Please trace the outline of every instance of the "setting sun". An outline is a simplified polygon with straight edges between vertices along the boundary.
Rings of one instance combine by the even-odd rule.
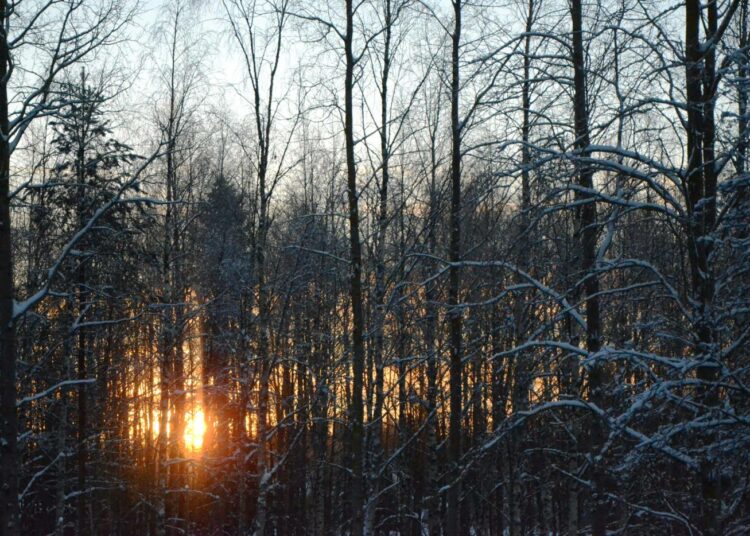
[[[202,448],[205,428],[204,412],[200,409],[198,409],[187,415],[184,437],[186,447],[193,450],[198,450]]]

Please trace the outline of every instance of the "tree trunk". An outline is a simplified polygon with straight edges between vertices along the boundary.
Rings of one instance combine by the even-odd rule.
[[[365,355],[364,340],[364,324],[361,275],[362,269],[362,258],[360,237],[358,199],[353,124],[354,113],[353,102],[355,60],[353,52],[354,26],[353,0],[345,0],[346,29],[344,38],[345,58],[345,144],[347,171],[347,193],[349,209],[350,275],[350,297],[353,315],[351,332],[352,344],[352,382],[351,405],[349,409],[351,432],[349,440],[352,481],[352,536],[363,536],[364,483],[363,478],[363,381]]]
[[[572,57],[574,69],[574,90],[575,144],[576,152],[582,160],[578,162],[578,187],[576,198],[581,204],[578,213],[578,227],[581,239],[580,256],[581,275],[584,279],[583,288],[585,296],[586,330],[586,347],[590,355],[601,350],[601,324],[599,298],[599,281],[595,271],[596,266],[597,218],[596,198],[593,192],[593,168],[585,159],[590,157],[590,145],[589,122],[587,103],[587,81],[583,42],[582,7],[582,0],[573,0],[571,6],[572,28]],[[592,526],[592,536],[604,536],[606,531],[607,504],[604,493],[601,468],[594,464],[592,471],[593,497]],[[590,400],[600,406],[603,384],[603,371],[601,365],[594,363],[590,369],[588,381]],[[588,449],[592,454],[600,445],[603,439],[602,423],[595,417],[591,425]]]
[[[743,51],[738,64],[738,73],[739,83],[737,84],[738,116],[738,129],[737,136],[739,141],[737,146],[736,170],[738,175],[742,175],[746,172],[747,166],[747,152],[748,146],[747,139],[748,117],[747,119],[748,105],[748,89],[746,83],[748,76],[748,0],[742,0],[740,6],[739,48]]]
[[[0,0],[0,536],[14,536],[19,534],[18,475],[18,463],[17,444],[18,428],[16,404],[16,371],[15,326],[13,322],[14,290],[9,184],[10,174],[10,155],[7,79],[10,54],[8,47],[7,25],[8,9],[6,0]]]
[[[269,385],[272,366],[269,350],[269,337],[268,306],[266,297],[265,250],[265,245],[267,233],[267,204],[266,181],[268,146],[261,135],[261,159],[258,176],[259,182],[260,209],[258,221],[258,237],[256,242],[255,261],[255,266],[257,277],[258,328],[257,332],[258,342],[258,358],[260,375],[259,396],[257,410],[258,446],[257,453],[259,482],[256,506],[255,536],[265,536],[266,530],[268,502],[268,495],[270,480],[267,464],[268,419]]]
[[[527,6],[524,45],[522,97],[522,118],[521,179],[521,206],[520,233],[521,237],[527,231],[530,223],[529,214],[531,203],[530,176],[531,156],[530,145],[530,130],[531,82],[530,77],[531,59],[530,50],[535,8],[534,0],[529,0]],[[509,458],[513,461],[508,468],[511,487],[509,491],[510,514],[509,519],[511,536],[517,536],[522,529],[522,507],[524,490],[521,476],[524,472],[522,465],[524,458],[526,428],[521,422],[515,432],[508,437]],[[531,366],[529,359],[523,352],[515,355],[513,398],[513,412],[526,411],[528,407]],[[526,302],[523,296],[518,296],[514,303],[515,345],[521,345],[525,340],[525,314]],[[528,271],[530,253],[528,245],[524,240],[520,240],[518,264],[521,270]],[[516,283],[520,285],[526,283],[519,274],[516,278]]]
[[[710,43],[704,51],[700,40],[701,4],[698,0],[687,0],[686,5],[686,88],[688,115],[687,133],[688,143],[688,242],[693,298],[696,305],[693,319],[696,344],[696,357],[702,363],[697,369],[697,377],[703,382],[697,395],[710,412],[719,402],[715,387],[709,385],[718,379],[719,370],[714,365],[716,331],[710,317],[714,291],[714,281],[710,264],[711,244],[709,237],[716,222],[716,197],[717,177],[714,153],[715,42],[713,42],[717,29],[717,8],[715,0],[707,3],[706,43]],[[713,536],[720,534],[721,496],[715,463],[709,453],[700,462],[701,515],[700,524],[702,535]],[[700,440],[707,446],[714,440],[710,432],[705,432]]]
[[[458,536],[461,525],[460,516],[460,485],[457,479],[460,473],[461,443],[462,383],[462,313],[458,306],[460,297],[460,269],[457,263],[460,261],[461,237],[461,126],[459,120],[460,75],[459,66],[459,57],[461,33],[461,0],[454,0],[454,30],[452,34],[451,123],[452,152],[451,157],[451,182],[452,192],[451,199],[449,259],[451,263],[449,274],[448,306],[450,349],[450,410],[449,433],[449,459],[451,466],[448,473],[453,480],[448,491],[447,520],[447,533]]]
[[[83,326],[86,308],[85,299],[87,282],[86,265],[86,257],[80,256],[76,275],[77,323],[77,379],[81,382],[78,386],[78,426],[77,449],[77,484],[79,494],[77,500],[77,532],[79,536],[87,534],[86,517],[86,502],[87,494],[86,490],[87,430],[87,391],[85,382],[87,374],[87,345],[86,331]],[[75,165],[78,195],[77,217],[79,230],[86,225],[86,212],[85,201],[86,197],[85,174],[85,134],[78,141]],[[86,96],[85,75],[81,70],[81,90]]]
[[[77,532],[79,536],[87,534],[86,517],[86,501],[87,493],[86,489],[87,437],[87,392],[85,382],[87,374],[87,360],[86,335],[85,330],[82,326],[78,326],[77,369],[77,379],[81,382],[78,386],[78,425],[77,448],[77,485],[79,493],[77,500]],[[78,322],[83,323],[85,308],[84,297],[86,282],[85,258],[81,258],[78,273],[77,297],[78,303]]]
[[[375,369],[374,405],[371,417],[368,446],[368,481],[367,490],[371,497],[365,503],[365,535],[372,535],[378,501],[374,498],[378,495],[378,465],[380,461],[382,425],[382,414],[384,402],[384,326],[386,314],[385,303],[385,243],[388,226],[388,194],[390,174],[390,151],[388,135],[388,86],[390,74],[392,23],[391,0],[385,0],[385,7],[383,64],[380,82],[381,123],[379,128],[382,176],[379,190],[375,260],[375,280],[373,342],[373,358]]]

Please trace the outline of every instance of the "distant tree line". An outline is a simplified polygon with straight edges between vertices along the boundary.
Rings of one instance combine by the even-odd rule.
[[[740,535],[750,532],[750,179],[748,168],[750,49],[748,0],[514,0],[503,2],[403,0],[224,0],[208,7],[186,0],[165,0],[157,15],[127,0],[0,0],[0,535],[391,535]],[[218,56],[229,55],[242,72],[243,85],[229,87],[212,78]]]

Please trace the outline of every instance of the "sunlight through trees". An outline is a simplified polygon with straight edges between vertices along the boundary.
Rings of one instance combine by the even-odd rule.
[[[749,0],[220,0],[0,0],[0,536],[302,536],[738,536],[750,533],[750,177],[748,172]]]

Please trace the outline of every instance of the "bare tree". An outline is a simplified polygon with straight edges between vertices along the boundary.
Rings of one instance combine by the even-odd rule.
[[[451,113],[451,188],[449,260],[451,264],[449,275],[448,313],[450,329],[450,424],[449,432],[450,460],[453,466],[453,471],[458,472],[461,456],[462,382],[463,355],[462,350],[462,311],[459,306],[461,279],[459,263],[461,259],[461,164],[462,150],[461,146],[462,128],[459,109],[461,84],[460,73],[460,61],[462,18],[462,0],[453,0],[453,30],[451,36],[451,72],[450,91]],[[451,534],[459,534],[460,520],[460,483],[454,483],[448,493],[447,531]]]
[[[254,247],[254,269],[257,286],[256,298],[258,310],[257,329],[257,357],[259,365],[259,389],[257,409],[258,439],[258,488],[254,533],[260,536],[267,534],[269,492],[273,483],[272,478],[279,468],[271,459],[269,452],[270,429],[269,422],[269,396],[271,379],[278,357],[270,351],[271,330],[268,265],[266,261],[268,244],[269,227],[271,222],[270,204],[275,190],[283,176],[289,172],[288,154],[291,142],[291,135],[281,135],[277,124],[284,95],[279,95],[278,86],[283,67],[285,30],[289,16],[289,0],[275,2],[237,1],[223,2],[235,40],[241,51],[252,92],[250,100],[255,133],[258,208],[256,233]],[[292,123],[289,133],[295,131]]]
[[[0,366],[0,429],[2,460],[0,487],[0,501],[3,505],[0,523],[2,534],[16,535],[19,529],[17,484],[18,474],[16,398],[16,360],[14,323],[18,315],[14,307],[14,277],[12,263],[12,245],[10,203],[11,159],[14,151],[29,125],[38,118],[50,114],[64,103],[64,96],[54,94],[54,83],[65,70],[96,50],[115,41],[117,33],[130,17],[129,7],[118,0],[112,0],[92,7],[80,1],[62,5],[52,1],[37,3],[18,11],[16,4],[3,1],[0,5],[0,78],[0,130],[2,134],[0,146],[0,249],[2,256],[0,267],[0,324],[2,331]],[[23,54],[41,54],[48,59],[31,87],[19,90],[13,84],[13,74],[18,61]]]

